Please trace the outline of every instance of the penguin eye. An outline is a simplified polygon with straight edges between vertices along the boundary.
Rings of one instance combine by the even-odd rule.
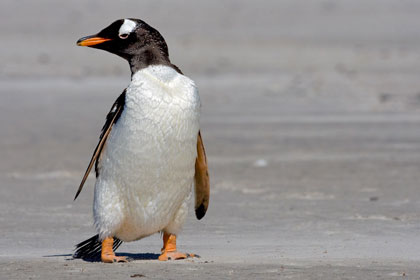
[[[122,33],[124,34],[119,34],[119,36],[121,39],[125,39],[128,38],[129,34],[127,33]]]

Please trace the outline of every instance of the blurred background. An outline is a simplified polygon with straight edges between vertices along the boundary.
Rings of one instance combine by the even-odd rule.
[[[77,202],[72,199],[95,146],[106,115],[112,103],[130,81],[129,65],[120,58],[105,52],[76,46],[77,38],[97,32],[119,18],[140,18],[159,30],[166,40],[172,62],[197,83],[202,101],[202,133],[207,149],[212,187],[211,205],[206,218],[198,223],[191,212],[180,243],[217,263],[250,262],[275,266],[288,261],[305,260],[323,265],[341,260],[343,266],[370,265],[384,271],[394,269],[385,262],[399,263],[413,270],[418,268],[407,264],[419,261],[420,237],[420,194],[418,190],[420,155],[420,2],[407,0],[337,1],[328,0],[236,1],[102,1],[2,0],[0,4],[0,182],[1,255],[33,258],[54,254],[70,254],[74,244],[93,234],[91,211],[94,176],[90,178]],[[160,238],[156,236],[123,246],[122,252],[159,252]]]

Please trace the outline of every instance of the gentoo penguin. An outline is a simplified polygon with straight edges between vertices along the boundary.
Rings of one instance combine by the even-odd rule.
[[[187,216],[188,205],[193,185],[195,186],[195,215],[199,220],[205,215],[209,201],[209,180],[205,151],[199,128],[200,101],[196,86],[192,80],[182,74],[179,68],[171,63],[166,42],[159,32],[140,19],[129,19],[117,20],[97,34],[79,39],[76,44],[108,51],[127,60],[132,73],[130,84],[116,100],[107,116],[99,141],[75,197],[77,198],[94,164],[96,175],[93,206],[94,222],[98,235],[78,244],[74,256],[81,258],[90,258],[101,252],[101,261],[106,262],[117,262],[126,261],[125,257],[115,255],[114,250],[124,241],[134,241],[158,232],[163,233],[163,246],[159,260],[178,259],[187,258],[188,254],[178,252],[176,248],[176,238]]]

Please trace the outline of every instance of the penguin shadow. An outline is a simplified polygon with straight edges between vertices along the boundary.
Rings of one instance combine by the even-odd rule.
[[[119,256],[123,256],[127,257],[128,262],[132,261],[143,260],[158,260],[159,254],[151,253],[117,253],[114,255]],[[42,257],[69,257],[65,259],[67,260],[65,261],[71,261],[77,259],[82,259],[83,261],[90,262],[101,262],[101,258],[99,254],[97,255],[82,258],[74,257],[74,255],[70,254],[58,254],[54,255],[46,255]]]
[[[128,262],[140,260],[158,260],[159,254],[149,253],[127,253],[121,252],[123,253],[115,253],[116,256],[123,256],[127,257],[127,260]],[[95,255],[97,256],[81,258],[83,261],[90,262],[101,262],[101,260],[100,255]],[[72,260],[76,258],[71,258]]]
[[[116,256],[123,256],[127,257],[127,260],[128,262],[140,260],[158,260],[159,254],[149,253],[127,253],[121,252],[123,253],[115,253]],[[99,254],[94,256],[81,258],[83,261],[90,262],[101,262],[101,258]],[[70,258],[73,259],[77,259],[75,258]]]
[[[145,260],[158,260],[159,254],[151,253],[116,253],[116,256],[126,256],[128,260],[128,261]]]

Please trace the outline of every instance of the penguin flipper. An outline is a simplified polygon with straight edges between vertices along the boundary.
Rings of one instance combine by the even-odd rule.
[[[207,210],[209,202],[210,190],[210,186],[208,170],[207,160],[203,142],[202,140],[200,131],[199,130],[197,141],[197,156],[195,166],[195,178],[194,176],[195,184],[195,211],[197,219],[203,218]]]
[[[109,134],[111,132],[112,126],[116,123],[122,112],[125,104],[125,96],[126,90],[124,90],[122,94],[117,98],[112,107],[106,118],[105,126],[103,126],[99,141],[96,147],[89,164],[86,170],[83,178],[80,184],[74,199],[75,201],[83,188],[85,182],[95,162],[96,162],[95,167],[96,174],[98,177],[98,163],[100,156]]]

